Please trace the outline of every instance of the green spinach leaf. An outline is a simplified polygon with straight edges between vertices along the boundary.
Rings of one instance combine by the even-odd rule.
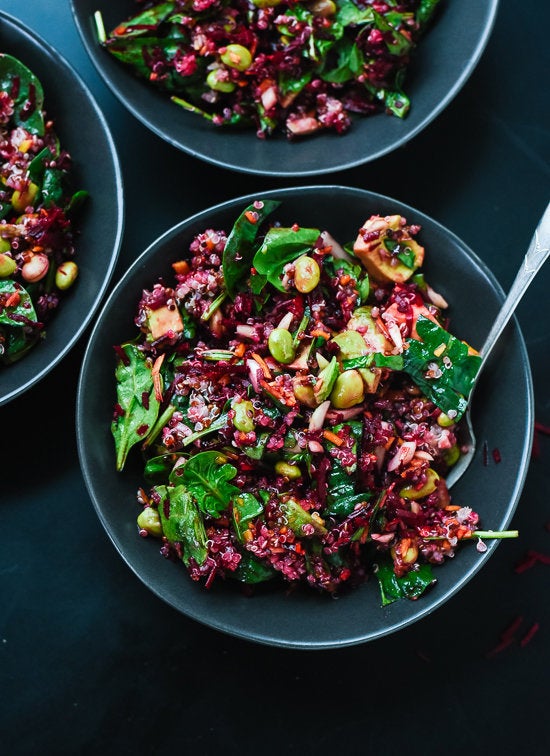
[[[179,543],[182,547],[182,561],[188,567],[192,558],[199,566],[203,564],[208,555],[207,536],[201,515],[191,493],[182,485],[176,486],[157,486],[156,491],[161,495],[161,502],[158,508],[163,534],[170,543]]]
[[[262,562],[252,554],[244,552],[237,568],[230,576],[246,584],[256,584],[273,579],[278,574],[274,568]]]
[[[244,542],[243,534],[248,528],[250,522],[263,514],[263,503],[258,500],[252,493],[243,492],[233,498],[232,503],[232,517],[235,530],[240,542]]]
[[[477,354],[470,354],[468,345],[452,335],[440,326],[421,315],[417,320],[416,328],[421,341],[412,338],[408,340],[408,348],[403,353],[403,370],[408,373],[429,399],[435,403],[441,410],[456,420],[460,419],[467,406],[467,401],[481,363],[481,357]]]
[[[0,310],[0,323],[17,328],[27,325],[27,323],[13,318],[12,315],[21,316],[35,322],[37,318],[31,297],[25,288],[18,283],[8,279],[6,280],[0,280],[0,294],[9,297],[16,294],[18,295],[17,303],[10,307],[2,307]]]
[[[17,59],[4,53],[0,55],[0,91],[5,92],[14,99],[14,111],[11,118],[17,126],[21,126],[31,133],[41,136],[45,134],[45,128],[42,109],[44,98],[43,89],[40,81],[24,64]]]
[[[227,462],[227,458],[221,452],[213,451],[204,451],[193,456],[188,461],[174,469],[170,476],[170,483],[183,483],[186,487],[195,497],[201,511],[213,517],[219,517],[221,513],[227,509],[233,497],[241,494],[240,489],[229,482],[237,473],[237,469]]]
[[[225,288],[229,296],[233,299],[237,293],[239,284],[250,275],[250,269],[257,247],[258,235],[265,219],[282,203],[275,200],[265,200],[258,203],[254,203],[247,207],[236,220],[225,244],[222,261]]]
[[[417,571],[411,571],[403,576],[399,577],[395,575],[392,564],[389,561],[380,563],[376,572],[376,576],[378,581],[382,600],[382,606],[386,606],[402,598],[406,598],[412,600],[417,599],[425,590],[436,582],[433,576],[431,565],[427,564],[421,565]]]
[[[311,250],[319,237],[320,233],[318,229],[295,227],[288,228],[284,227],[274,227],[268,231],[261,246],[254,256],[253,261],[253,266],[259,275],[281,291],[285,291],[281,281],[285,265]]]
[[[117,402],[120,409],[110,426],[114,438],[116,450],[116,469],[119,471],[123,469],[129,450],[134,446],[144,440],[157,418],[159,410],[159,402],[155,395],[152,372],[143,354],[135,345],[128,343],[122,346],[125,358],[119,360],[115,373],[117,384]]]

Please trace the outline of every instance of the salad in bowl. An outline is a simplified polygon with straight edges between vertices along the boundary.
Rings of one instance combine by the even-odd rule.
[[[476,511],[453,501],[444,476],[461,455],[459,426],[481,359],[476,350],[449,331],[449,306],[422,273],[426,250],[419,240],[421,226],[400,214],[368,216],[349,245],[343,245],[324,229],[277,223],[278,200],[260,199],[244,207],[231,228],[207,227],[193,238],[187,254],[172,262],[173,277],[152,282],[137,302],[134,333],[116,348],[116,399],[112,427],[119,472],[134,449],[143,455],[145,484],[138,487],[138,534],[159,538],[161,554],[184,564],[191,578],[208,588],[215,579],[234,579],[250,586],[276,579],[336,595],[373,577],[378,580],[383,605],[400,598],[417,599],[436,579],[433,567],[454,556],[460,541],[473,540],[484,550],[483,538],[512,537],[514,532],[482,531]]]

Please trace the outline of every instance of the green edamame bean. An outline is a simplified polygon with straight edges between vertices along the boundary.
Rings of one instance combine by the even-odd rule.
[[[330,396],[330,401],[335,408],[342,409],[348,408],[360,403],[364,400],[364,384],[361,375],[356,369],[345,371],[338,376],[335,383]]]
[[[457,462],[461,455],[459,445],[455,444],[449,449],[445,451],[444,458],[447,465],[452,466]]]
[[[78,267],[74,261],[65,261],[58,266],[55,276],[55,283],[58,289],[65,290],[69,288],[75,281],[78,275]]]
[[[456,421],[448,416],[446,413],[442,412],[437,416],[437,422],[440,427],[446,428],[454,425]]]
[[[294,282],[297,290],[302,293],[309,293],[318,285],[320,278],[320,269],[318,263],[312,258],[307,255],[303,255],[295,261]]]
[[[236,85],[232,81],[227,78],[227,72],[222,69],[214,69],[207,74],[206,83],[213,90],[225,93],[229,93],[233,91]]]
[[[275,465],[275,472],[280,475],[284,476],[291,480],[300,478],[302,474],[300,469],[297,465],[293,464],[280,460]]]
[[[255,427],[254,420],[253,421],[254,409],[252,404],[249,400],[233,401],[232,408],[235,413],[233,420],[233,424],[237,430],[245,433],[249,433],[253,431]]]
[[[281,0],[251,0],[256,7],[261,8],[275,7],[283,2]]]
[[[21,213],[25,212],[26,208],[33,205],[40,189],[38,185],[31,181],[28,185],[26,189],[20,190],[14,190],[11,197],[11,203],[14,209],[17,213]]]
[[[430,468],[426,472],[426,481],[420,489],[417,489],[413,486],[406,486],[400,490],[400,497],[414,500],[422,498],[432,493],[436,489],[439,478],[439,474]]]
[[[311,11],[316,15],[326,18],[328,18],[335,15],[337,8],[335,4],[332,0],[315,0],[309,7]]]
[[[12,275],[15,271],[17,267],[16,261],[8,255],[0,252],[0,278],[6,278]]]
[[[287,364],[293,361],[295,357],[295,349],[292,336],[289,331],[283,328],[275,328],[270,334],[268,340],[268,347],[270,352],[274,359],[283,364]]]
[[[250,67],[252,60],[252,56],[249,50],[245,47],[239,44],[228,44],[221,55],[221,59],[224,64],[239,71],[243,71]]]

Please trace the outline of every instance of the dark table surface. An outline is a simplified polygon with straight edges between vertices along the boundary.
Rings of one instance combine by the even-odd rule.
[[[205,628],[168,607],[142,585],[117,554],[97,518],[80,473],[75,440],[74,395],[87,336],[37,387],[0,409],[1,548],[0,561],[0,735],[6,754],[54,753],[151,754],[182,752],[208,754],[369,752],[383,754],[460,753],[550,753],[548,721],[550,644],[549,566],[540,563],[520,574],[514,569],[530,549],[550,555],[550,438],[543,431],[550,423],[550,267],[542,271],[517,311],[533,370],[537,430],[529,473],[512,525],[520,530],[520,539],[501,544],[489,562],[446,606],[397,634],[364,645],[329,651],[294,651],[251,644]],[[550,144],[548,93],[550,10],[542,0],[502,1],[491,38],[476,71],[446,111],[404,148],[375,162],[327,177],[327,183],[346,184],[388,194],[419,208],[456,233],[489,264],[505,291],[509,288],[535,226],[548,201]],[[1,7],[39,33],[71,62],[92,91],[109,122],[121,158],[126,198],[126,230],[114,281],[149,242],[173,224],[196,211],[241,194],[296,184],[323,183],[323,178],[294,182],[232,173],[198,161],[161,142],[128,114],[99,78],[80,43],[67,0],[2,0]],[[139,196],[152,179],[163,193],[155,212],[144,216]],[[517,639],[499,653],[491,653],[505,629],[518,619]],[[528,644],[520,641],[536,623],[539,628]]]

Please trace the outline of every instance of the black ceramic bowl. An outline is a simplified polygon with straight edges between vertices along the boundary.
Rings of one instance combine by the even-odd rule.
[[[137,11],[135,0],[71,0],[74,18],[86,49],[101,76],[123,105],[146,126],[164,140],[185,152],[214,164],[238,171],[277,176],[312,176],[349,168],[371,161],[407,143],[435,118],[450,102],[468,79],[483,52],[494,22],[498,0],[464,0],[442,3],[436,20],[417,49],[408,74],[406,89],[412,101],[411,111],[405,120],[381,114],[356,120],[351,130],[345,135],[323,134],[290,144],[283,136],[259,141],[253,130],[235,131],[213,127],[200,117],[184,111],[145,82],[137,79],[98,44],[93,15],[96,10],[101,11],[107,32]]]
[[[75,224],[78,232],[76,258],[79,268],[79,276],[74,286],[66,293],[58,310],[47,327],[46,338],[34,347],[24,358],[12,365],[0,368],[0,406],[20,395],[44,377],[75,345],[95,313],[110,281],[120,247],[123,227],[123,207],[121,175],[117,156],[107,123],[88,89],[68,63],[46,42],[11,16],[0,11],[0,51],[18,58],[40,79],[44,90],[44,106],[48,115],[54,122],[61,144],[72,155],[74,187],[88,190],[89,196]]]
[[[315,593],[296,592],[289,595],[282,586],[247,599],[231,580],[206,590],[191,580],[183,566],[164,559],[159,552],[159,540],[139,538],[135,519],[139,511],[135,498],[138,487],[144,484],[139,455],[133,455],[123,473],[115,472],[114,444],[110,432],[115,390],[113,346],[134,336],[133,320],[142,289],[152,287],[160,275],[171,281],[171,262],[182,258],[195,234],[209,227],[229,230],[242,209],[259,196],[253,195],[228,201],[185,220],[162,235],[132,265],[107,300],[91,335],[80,375],[77,404],[77,432],[80,461],[87,488],[99,518],[123,559],[141,580],[163,600],[190,617],[221,631],[265,644],[306,649],[338,647],[361,643],[396,631],[425,616],[450,599],[487,562],[497,544],[489,541],[488,551],[481,555],[472,544],[465,544],[455,558],[436,570],[437,584],[416,602],[404,600],[382,608],[375,579],[336,601]],[[451,303],[452,330],[473,345],[481,345],[504,296],[488,268],[459,238],[419,211],[390,198],[357,189],[334,186],[310,187],[264,192],[261,197],[282,199],[276,217],[283,223],[327,228],[341,243],[353,239],[362,223],[372,214],[402,213],[408,221],[421,224],[421,241],[427,247],[425,271],[430,284]],[[508,527],[522,489],[532,441],[533,407],[531,376],[524,342],[514,320],[505,341],[506,367],[505,371],[497,349],[477,388],[473,422],[480,441],[478,454],[462,479],[453,488],[454,499],[479,511],[484,528],[496,530]],[[498,445],[504,464],[485,464],[482,455],[485,441],[490,449]]]

